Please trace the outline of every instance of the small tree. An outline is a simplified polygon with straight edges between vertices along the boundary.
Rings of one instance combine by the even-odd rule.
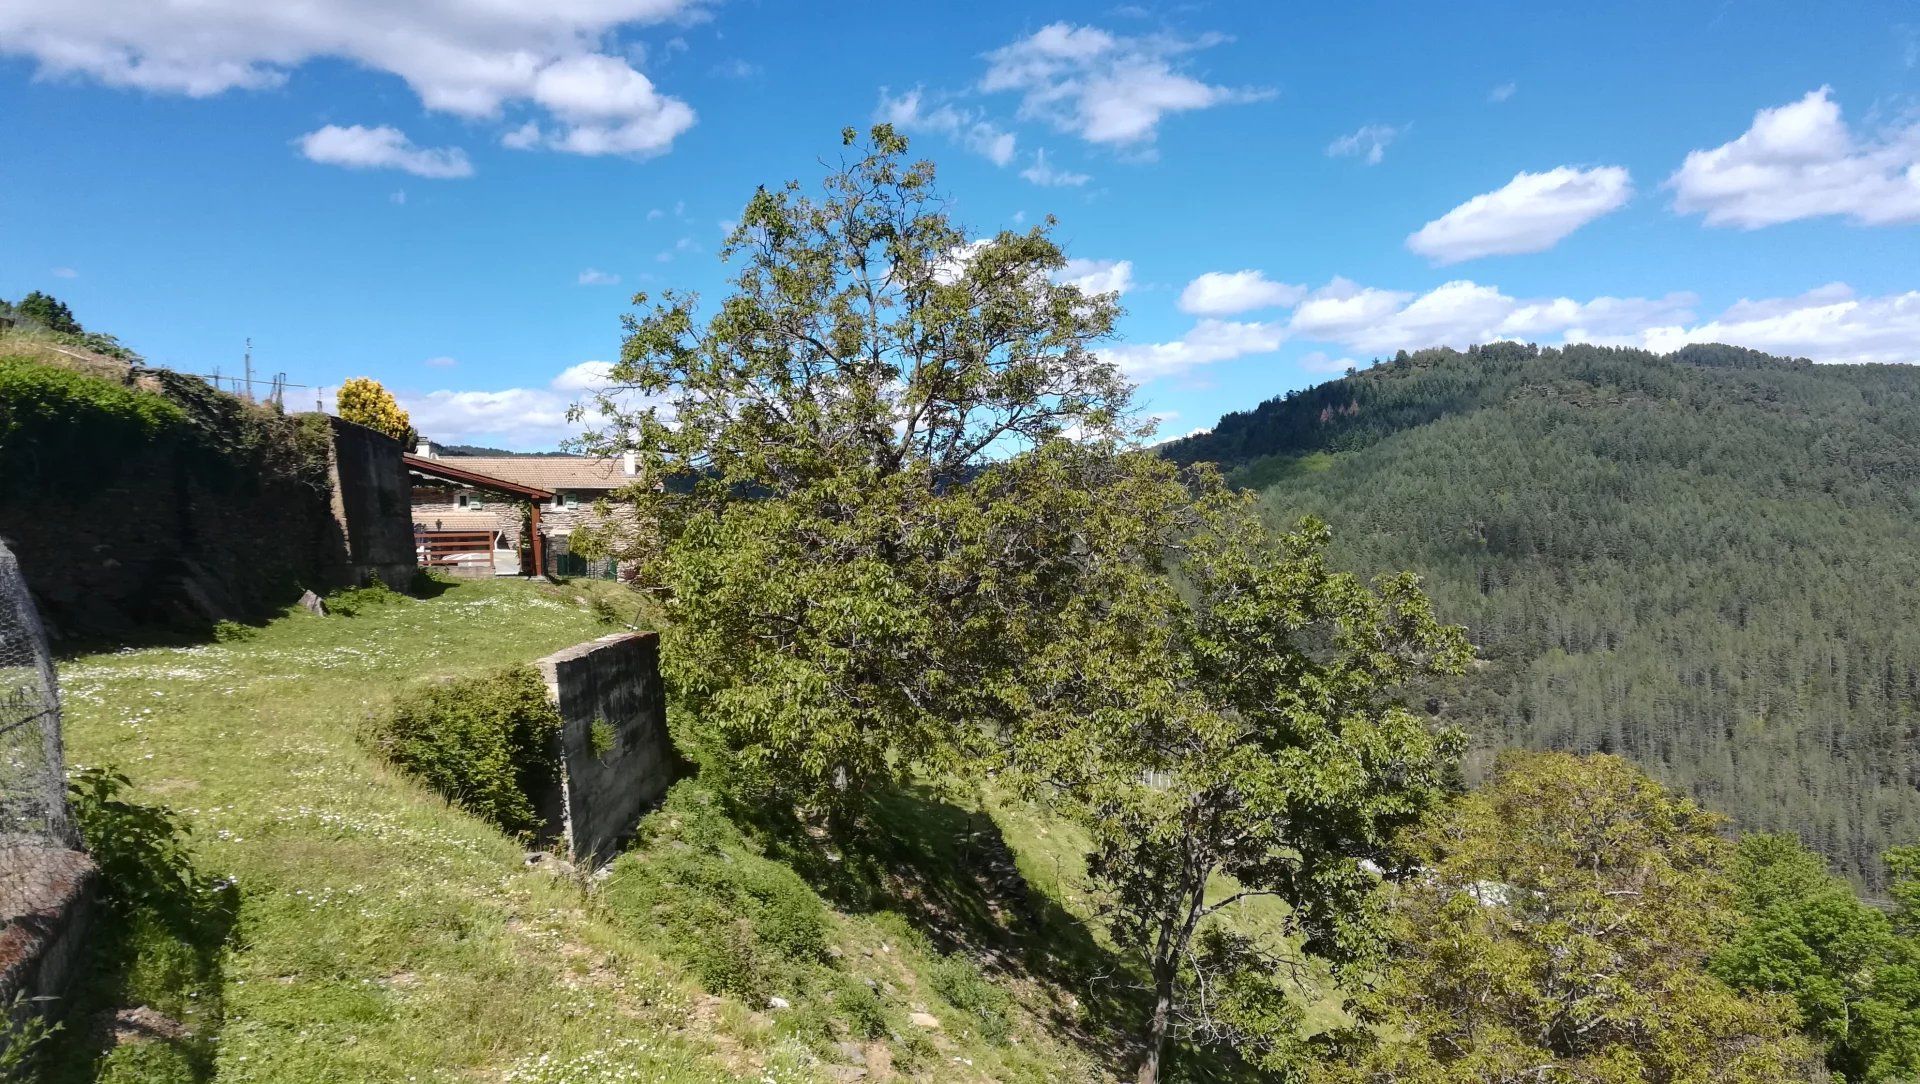
[[[1109,544],[1086,530],[1132,478],[1135,495],[1172,493],[1164,467],[1112,454],[1130,438],[1127,384],[1091,347],[1112,329],[1116,301],[1050,281],[1066,260],[1046,226],[974,241],[947,217],[929,163],[906,163],[907,141],[883,124],[862,145],[852,128],[843,137],[857,157],[829,175],[818,200],[794,185],[753,195],[722,253],[738,267],[731,294],[703,321],[690,295],[641,296],[609,385],[591,404],[609,423],[584,443],[593,452],[637,449],[645,481],[625,494],[649,527],[622,549],[667,601],[663,663],[722,768],[740,788],[845,812],[866,787],[942,760],[1004,718],[1026,641],[1072,592],[1077,548]]]
[[[52,296],[36,290],[22,298],[12,307],[17,318],[40,325],[50,331],[62,333],[79,334],[84,330],[65,303]]]
[[[366,377],[356,377],[344,381],[337,393],[337,413],[340,418],[384,433],[405,444],[412,444],[414,434],[409,416],[398,404],[395,398],[376,380]]]
[[[1393,941],[1377,988],[1355,1005],[1369,1025],[1355,1059],[1319,1065],[1316,1079],[1329,1082],[1544,1082],[1781,1084],[1818,1078],[1818,1061],[1793,1027],[1793,1007],[1780,997],[1739,993],[1709,973],[1706,960],[1740,924],[1725,866],[1731,847],[1720,834],[1723,821],[1612,756],[1504,754],[1487,784],[1411,835],[1415,864],[1389,894]]]
[[[1251,502],[1204,477],[1194,520],[1165,550],[1181,589],[1150,563],[1116,560],[1105,565],[1106,581],[1085,592],[1065,617],[1056,650],[1037,662],[1043,692],[1017,753],[1023,779],[1059,799],[1092,836],[1088,872],[1110,901],[1109,924],[1116,942],[1144,956],[1153,1005],[1140,1033],[1146,1050],[1138,1080],[1157,1082],[1170,1038],[1222,1043],[1253,1063],[1277,1069],[1295,1053],[1300,1013],[1281,982],[1292,973],[1279,943],[1257,943],[1220,921],[1240,903],[1264,896],[1285,902],[1289,931],[1335,964],[1366,958],[1369,928],[1364,902],[1375,881],[1360,863],[1386,859],[1393,833],[1444,795],[1461,745],[1457,735],[1437,730],[1395,702],[1392,691],[1417,674],[1461,672],[1471,655],[1463,630],[1438,624],[1411,574],[1384,578],[1371,586],[1326,564],[1327,529],[1313,520],[1278,539],[1263,526]]]

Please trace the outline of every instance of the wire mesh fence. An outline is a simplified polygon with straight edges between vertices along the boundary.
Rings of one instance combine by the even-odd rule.
[[[76,846],[78,842],[68,813],[62,760],[60,703],[57,683],[39,617],[13,554],[0,543],[0,846]]]

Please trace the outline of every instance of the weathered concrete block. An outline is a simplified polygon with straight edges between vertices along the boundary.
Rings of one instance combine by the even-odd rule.
[[[560,755],[563,788],[559,800],[563,837],[576,861],[609,861],[633,833],[643,813],[663,796],[678,772],[679,759],[667,731],[664,688],[659,673],[658,635],[651,632],[615,634],[561,651],[536,663],[561,714]]]
[[[97,871],[92,861],[81,852],[42,845],[0,844],[0,1032],[23,1023],[27,1012],[58,1017],[82,960],[96,892]],[[5,1010],[16,1005],[18,1015],[9,1019]]]

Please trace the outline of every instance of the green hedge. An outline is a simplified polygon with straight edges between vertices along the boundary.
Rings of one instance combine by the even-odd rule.
[[[187,412],[164,396],[72,370],[16,359],[0,359],[0,494],[28,493],[56,484],[84,483],[91,472],[78,469],[80,465],[102,462],[125,462],[160,441],[177,438],[188,424]]]
[[[559,770],[556,748],[561,719],[539,674],[530,666],[516,666],[472,677],[431,683],[404,694],[372,727],[369,741],[380,754],[460,806],[510,832],[531,833],[544,827],[530,796],[556,788]]]

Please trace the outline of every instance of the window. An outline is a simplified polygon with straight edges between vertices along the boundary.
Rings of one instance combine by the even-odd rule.
[[[469,505],[469,494],[465,493],[461,493],[457,495],[455,503],[460,508],[467,508]]]

